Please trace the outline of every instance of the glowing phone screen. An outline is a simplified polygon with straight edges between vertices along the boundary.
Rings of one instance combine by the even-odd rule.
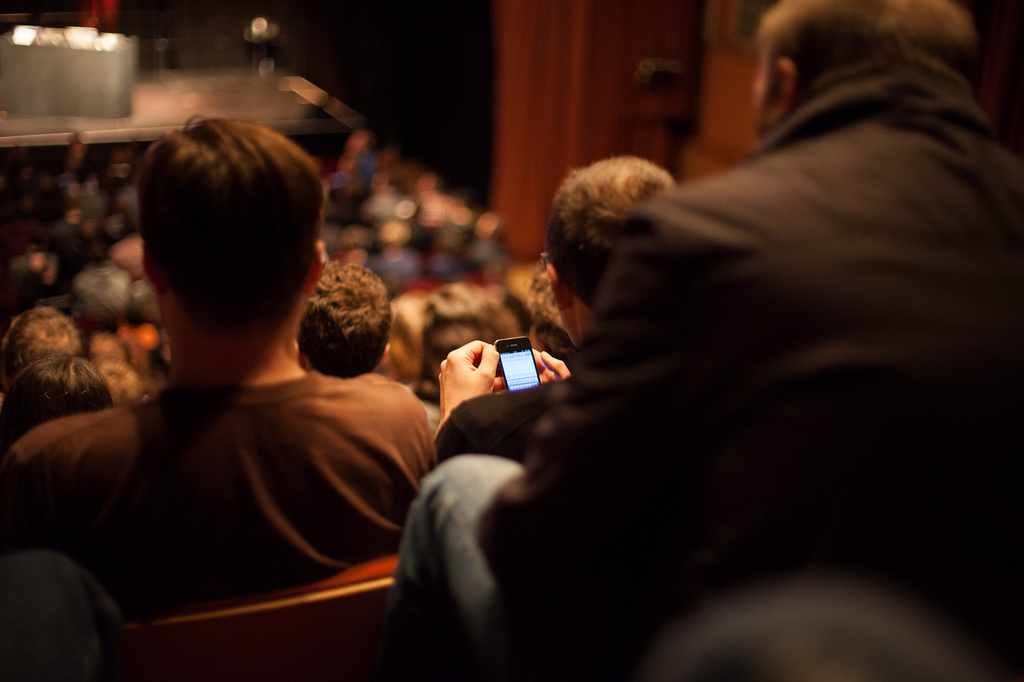
[[[530,349],[501,353],[501,361],[506,384],[509,391],[516,391],[536,387],[540,384],[533,355]]]

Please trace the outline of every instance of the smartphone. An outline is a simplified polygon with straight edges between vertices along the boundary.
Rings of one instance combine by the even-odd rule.
[[[509,391],[515,391],[529,389],[540,385],[540,381],[530,342],[526,336],[495,340],[495,347],[499,354],[502,373],[507,387]]]

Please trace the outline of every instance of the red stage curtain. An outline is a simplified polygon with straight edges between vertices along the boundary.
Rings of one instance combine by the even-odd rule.
[[[555,2],[538,2],[534,0],[493,0],[495,53],[495,111],[494,160],[491,187],[491,205],[505,220],[510,229],[506,236],[506,245],[515,256],[526,259],[535,257],[542,248],[537,237],[543,234],[553,195],[567,170],[581,164],[583,155],[579,127],[565,125],[567,121],[579,121],[585,98],[584,88],[588,49],[590,0],[559,0]]]

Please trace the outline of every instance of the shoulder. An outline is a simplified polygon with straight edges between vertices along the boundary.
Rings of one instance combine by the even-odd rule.
[[[380,374],[369,373],[350,378],[340,378],[313,373],[315,391],[317,395],[344,402],[346,409],[364,409],[376,411],[385,411],[421,409],[419,400],[409,388]]]
[[[87,490],[101,490],[120,478],[134,460],[130,444],[140,436],[139,418],[132,408],[120,407],[93,413],[74,415],[43,424],[28,432],[11,447],[0,462],[0,532],[5,542],[39,541],[40,537],[49,537],[49,531],[40,530],[52,522],[58,509],[66,509]],[[18,535],[34,527],[42,534]]]
[[[313,387],[309,397],[312,404],[302,408],[311,407],[314,412],[334,422],[339,430],[348,433],[375,434],[394,440],[411,439],[417,443],[417,447],[427,447],[433,453],[433,433],[428,426],[426,413],[422,404],[412,391],[403,385],[379,374],[371,373],[343,379],[311,372],[310,380]]]
[[[44,457],[67,451],[86,451],[88,447],[97,440],[112,441],[134,430],[140,416],[138,412],[147,409],[141,405],[112,408],[92,413],[78,414],[61,418],[39,425],[24,435],[11,447],[5,458],[17,463],[23,463],[38,457]]]

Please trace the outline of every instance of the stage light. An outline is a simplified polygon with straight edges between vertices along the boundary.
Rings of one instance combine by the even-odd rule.
[[[98,30],[94,28],[72,26],[65,28],[64,33],[68,46],[79,49],[93,49],[93,47],[98,35]]]
[[[95,43],[95,49],[106,51],[114,51],[118,48],[122,34],[110,33],[102,33]]]
[[[52,28],[41,28],[35,42],[39,45],[59,47],[67,47],[67,43],[65,37],[64,30]]]
[[[252,21],[250,26],[252,35],[254,40],[260,41],[265,39],[269,23],[265,17],[255,17]]]
[[[34,44],[40,27],[34,26],[19,25],[14,27],[12,38],[13,43],[17,45],[26,46]]]

